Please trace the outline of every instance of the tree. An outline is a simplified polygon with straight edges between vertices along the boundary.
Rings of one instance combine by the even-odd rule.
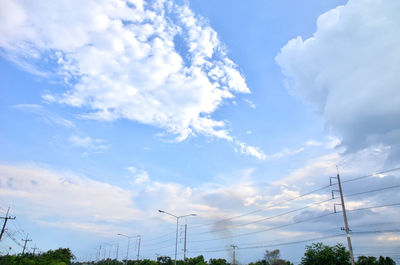
[[[351,265],[350,258],[350,254],[345,248],[342,244],[338,244],[332,247],[321,243],[315,243],[310,246],[306,246],[306,251],[301,261],[301,265],[322,265],[320,264],[329,265]]]
[[[191,265],[205,265],[207,264],[202,255],[200,255],[200,256],[187,259],[186,264]]]
[[[280,255],[280,250],[278,249],[276,249],[271,251],[267,250],[265,251],[264,258],[268,263],[272,265],[275,260],[279,259]]]
[[[359,260],[355,263],[358,265],[395,265],[395,262],[389,257],[384,258],[383,256],[380,256],[378,261],[375,257],[371,256],[365,257],[367,256],[361,256],[357,259]]]
[[[226,259],[223,259],[220,258],[216,259],[210,259],[209,261],[209,265],[229,265],[229,264]]]
[[[172,265],[173,263],[173,262],[169,256],[159,256],[161,257],[157,257],[157,263],[161,265]]]
[[[271,251],[267,250],[265,251],[264,258],[265,263],[271,265],[291,265],[291,263],[282,259],[280,259],[280,250],[278,249],[276,249]],[[265,265],[263,264],[257,264],[257,263],[254,265]]]

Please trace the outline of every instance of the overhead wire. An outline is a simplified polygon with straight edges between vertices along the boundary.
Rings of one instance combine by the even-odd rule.
[[[241,247],[240,250],[244,250],[261,248],[265,248],[281,246],[290,245],[309,242],[316,241],[344,236],[346,236],[346,233],[339,233],[341,234],[330,235],[318,237],[302,240],[292,241],[273,244],[263,245],[252,246],[246,247]],[[218,252],[229,251],[232,249],[228,248],[223,248],[225,249],[209,250],[197,250],[189,251],[192,253],[201,253]],[[364,231],[361,233],[365,234],[378,233],[397,232],[400,232],[400,229],[397,229],[393,230],[386,230],[368,231]]]
[[[331,212],[317,216],[302,220],[293,222],[288,224],[281,225],[261,230],[238,234],[229,236],[211,239],[198,240],[194,241],[189,241],[189,243],[205,242],[219,240],[225,239],[229,239],[235,237],[240,237],[249,235],[254,234],[256,234],[281,228],[290,226],[305,222],[314,220],[339,213],[341,213],[341,211],[337,211],[335,212]],[[392,203],[394,204],[389,204],[373,206],[348,210],[348,212],[359,211],[363,210],[379,208],[396,206],[400,206],[400,203]]]
[[[310,191],[293,198],[291,198],[287,200],[280,201],[265,208],[261,209],[254,210],[243,214],[238,215],[212,222],[209,223],[192,226],[191,229],[194,229],[206,226],[214,225],[223,222],[238,218],[244,217],[256,213],[261,212],[276,206],[279,206],[280,204],[290,202],[314,193],[325,189],[333,185],[327,185],[311,191]],[[378,174],[382,174],[389,173],[395,171],[400,170],[400,167],[396,168],[394,168],[378,172],[371,174],[353,178],[352,179],[342,180],[342,183],[350,182],[358,180],[365,178],[374,176]]]
[[[201,227],[213,225],[224,222],[234,219],[243,217],[254,214],[255,213],[262,212],[266,210],[274,207],[279,206],[284,203],[290,202],[306,196],[325,189],[331,186],[327,185],[311,191],[310,191],[295,197],[285,200],[279,201],[262,209],[259,209],[242,214],[238,215],[212,222],[204,224],[199,225],[191,226],[191,229],[199,228]]]
[[[303,207],[282,213],[257,220],[241,224],[233,225],[236,227],[244,226],[260,222],[271,219],[289,214],[298,211],[303,210],[312,206],[328,202],[334,199],[328,199],[322,201],[311,203]],[[345,197],[351,197],[369,193],[381,191],[400,187],[400,185],[395,185],[387,187],[361,192],[345,195]],[[192,233],[189,235],[197,235],[213,233],[231,229],[233,227],[226,227],[228,228],[223,228],[215,230],[203,232],[196,233]],[[315,190],[308,192],[297,197],[291,200],[308,195],[320,190],[327,188],[329,186],[325,186]],[[170,239],[155,243],[151,244],[146,244],[143,246],[152,246],[161,244],[173,240],[171,237]],[[397,204],[392,205],[375,206],[357,209],[355,210],[362,210],[380,207],[397,206]],[[193,242],[204,242],[202,241],[190,241]],[[212,239],[208,239],[204,241],[209,241]],[[351,211],[356,211],[354,210],[348,210]],[[174,233],[169,233],[169,235]],[[284,225],[283,227],[288,225]]]
[[[362,176],[349,179],[342,180],[341,183],[345,183],[355,181],[366,178],[372,177],[377,175],[382,174],[388,173],[400,170],[400,167],[396,167],[398,168],[394,168],[386,170],[385,170],[378,172],[367,175]]]

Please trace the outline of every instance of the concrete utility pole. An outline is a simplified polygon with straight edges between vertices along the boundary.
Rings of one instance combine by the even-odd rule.
[[[99,261],[101,256],[101,246],[100,244],[98,252],[96,254],[96,261]]]
[[[175,250],[175,254],[174,265],[176,265],[177,253],[178,236],[178,227],[179,219],[184,217],[195,216],[197,215],[195,214],[190,214],[181,216],[177,216],[162,210],[157,210],[161,213],[162,213],[172,216],[176,218],[176,235]]]
[[[115,244],[117,245],[116,250],[116,260],[118,260],[119,244],[120,243]]]
[[[27,235],[26,239],[20,239],[25,242],[24,245],[22,253],[23,256],[26,248],[27,242],[32,241],[30,238],[29,240]]]
[[[118,233],[117,235],[119,235],[127,238],[128,240],[127,249],[127,253],[126,257],[125,264],[127,264],[129,256],[129,255],[130,239],[136,236],[129,236],[122,234]]]
[[[184,263],[186,260],[186,250],[187,252],[186,244],[187,240],[186,242],[187,236],[187,224],[185,224],[184,237]]]
[[[0,241],[1,241],[3,234],[4,234],[6,225],[8,220],[12,220],[16,219],[15,215],[14,217],[8,216],[8,215],[10,208],[8,208],[7,212],[5,217],[0,217],[0,219],[4,219],[4,221],[2,229],[0,233]]]
[[[235,252],[236,248],[237,248],[239,247],[235,245],[231,245],[231,246],[233,249],[233,265],[236,265],[236,261]]]
[[[33,249],[33,256],[35,256],[35,252],[37,248],[38,249],[35,245],[35,247],[31,249]]]
[[[138,237],[138,249],[137,256],[137,260],[139,263],[140,251],[141,237],[140,235],[136,236]]]
[[[342,189],[340,177],[338,167],[337,168],[337,175],[336,177],[340,195],[342,209],[345,227],[345,229],[347,237],[347,241],[351,259],[351,264],[354,265],[355,265],[354,258],[353,250],[352,246],[351,239],[350,231],[348,223],[346,211],[345,204],[343,196],[343,191]],[[335,211],[336,213],[336,209],[335,207]],[[333,184],[331,183],[330,183],[331,185]]]

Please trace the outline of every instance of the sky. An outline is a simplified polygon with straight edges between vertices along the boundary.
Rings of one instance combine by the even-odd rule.
[[[94,260],[110,255],[121,259],[126,256],[127,238],[116,234],[132,236],[129,258],[136,259],[137,235],[141,236],[140,258],[154,259],[159,255],[174,256],[176,218],[157,211],[162,210],[177,216],[192,214],[196,216],[179,219],[178,259],[183,257],[183,225],[187,224],[187,256],[232,259],[231,244],[238,245],[236,256],[241,264],[262,259],[266,249],[281,249],[281,257],[298,264],[307,245],[319,241],[329,244],[347,243],[340,227],[344,226],[335,179],[330,187],[330,177],[341,175],[355,255],[391,256],[399,262],[400,144],[400,34],[400,2],[395,0],[283,0],[279,1],[197,0],[148,0],[46,1],[0,0],[0,214],[4,217],[8,208],[16,220],[8,220],[6,233],[0,244],[0,253],[20,253],[23,238],[29,237],[28,251],[69,247],[79,260]]]

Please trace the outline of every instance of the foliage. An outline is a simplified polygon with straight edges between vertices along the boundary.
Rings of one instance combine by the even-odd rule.
[[[362,256],[361,256],[357,259],[359,260],[355,263],[358,265],[395,265],[396,263],[389,257],[383,258],[385,257],[380,256],[378,261],[375,257],[368,256],[370,257]]]
[[[220,258],[218,259],[210,259],[208,263],[210,264],[208,265],[229,265],[229,264],[226,259],[222,259]]]
[[[204,258],[201,254],[200,256],[187,259],[186,264],[189,265],[206,265],[207,263],[204,259]]]
[[[351,265],[350,258],[350,254],[345,248],[342,244],[338,244],[332,247],[332,246],[325,245],[322,243],[315,243],[310,246],[306,246],[306,251],[301,261],[301,265],[322,265],[320,264],[328,265]]]
[[[105,259],[96,261],[84,262],[70,262],[74,257],[69,248],[60,248],[60,249],[48,251],[39,255],[25,254],[0,256],[0,265],[89,265],[125,265],[125,260],[121,261],[114,259]],[[343,245],[339,244],[332,246],[325,245],[322,243],[317,243],[306,247],[306,251],[301,261],[300,265],[350,265],[350,255]],[[293,265],[293,264],[280,258],[280,251],[278,249],[270,251],[266,251],[263,259],[255,262],[251,262],[247,265]],[[207,262],[201,254],[200,256],[189,258],[185,260],[177,260],[177,265],[231,265],[226,259],[211,259]],[[355,265],[397,265],[390,257],[378,257],[380,258],[360,256]],[[147,259],[139,260],[128,260],[127,265],[174,265],[174,261],[169,256],[159,256],[156,261]]]
[[[62,248],[55,250],[50,250],[42,254],[37,255],[29,254],[21,255],[23,254],[15,255],[8,255],[0,257],[0,264],[5,265],[66,265],[71,264],[71,261],[74,257],[71,251],[67,248]]]
[[[267,250],[266,249],[264,256],[264,260],[260,261],[261,263],[262,264],[257,264],[257,262],[256,261],[256,265],[261,265],[267,264],[272,265],[291,265],[291,263],[282,259],[280,259],[280,250],[278,249],[276,249],[271,251]]]
[[[173,263],[173,262],[169,256],[161,256],[157,258],[157,263],[160,265],[172,265]]]

